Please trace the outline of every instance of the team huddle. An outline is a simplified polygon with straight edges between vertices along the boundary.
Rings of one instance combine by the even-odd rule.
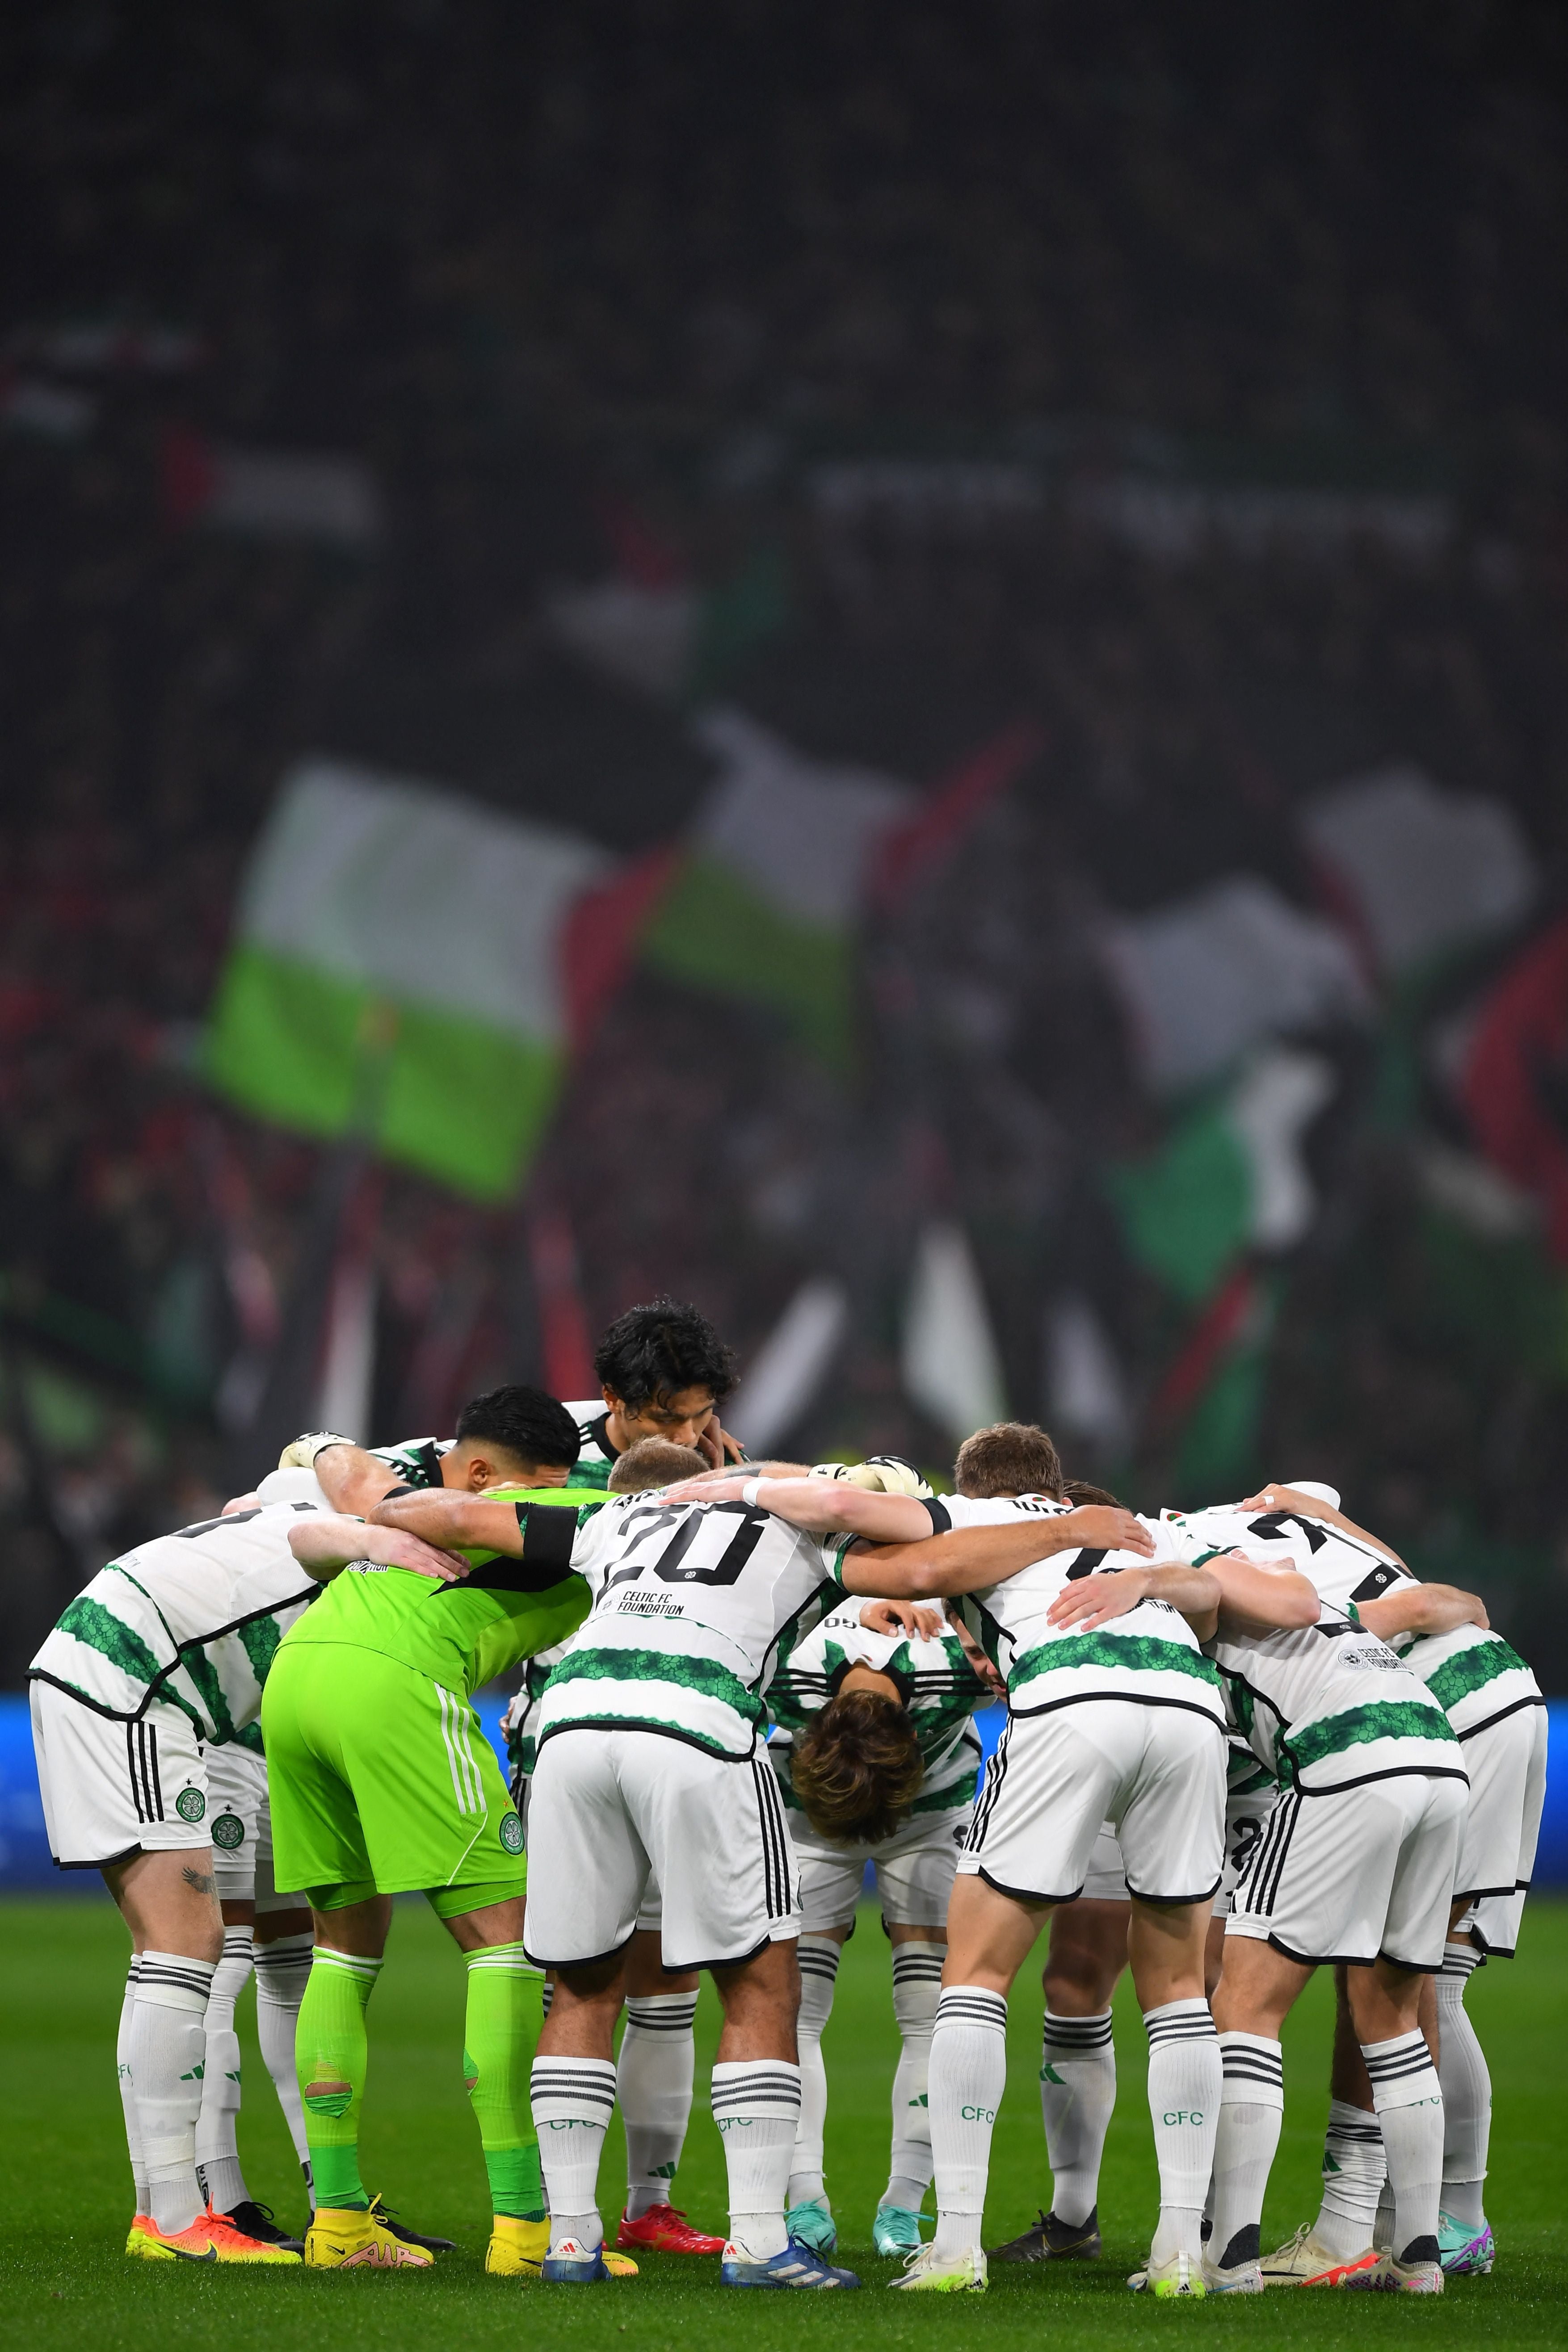
[[[1005,1423],[967,1438],[943,1496],[894,1456],[848,1465],[747,1462],[721,1421],[733,1360],[696,1310],[662,1299],[621,1316],[595,1352],[601,1398],[564,1404],[525,1386],[475,1398],[452,1437],[367,1451],[327,1431],[297,1439],[252,1495],[110,1563],[65,1612],[30,1668],[34,1736],[50,1849],[61,1868],[100,1869],[132,1937],[117,2060],[136,2203],[126,2253],[148,2260],[424,2268],[450,2245],[401,2222],[361,2180],[359,2128],[395,1895],[423,1893],[464,1958],[463,2065],[494,2209],[486,2270],[523,2282],[588,2284],[633,2274],[640,2249],[715,2258],[726,2287],[851,2289],[825,2168],[825,2028],[869,1866],[888,1940],[898,2034],[889,2176],[871,2230],[904,2292],[984,2291],[989,2264],[1098,2258],[1100,2167],[1117,2093],[1110,1997],[1127,1968],[1143,2017],[1160,2206],[1133,2287],[1163,2298],[1309,2285],[1427,2294],[1494,2261],[1484,2201],[1491,2085],[1464,1997],[1473,1969],[1515,1950],[1544,1794],[1546,1717],[1536,1681],[1470,1593],[1425,1581],[1307,1481],[1197,1511],[1140,1516],[1067,1474],[1043,1430]],[[1339,2003],[1321,2210],[1274,2252],[1261,2244],[1263,2200],[1283,2121],[1282,2023],[1315,1969],[1332,1966]],[[1047,1934],[1040,2089],[1053,2196],[1024,2236],[986,2251],[982,2221],[1012,1985]],[[237,2146],[241,2071],[234,2005],[254,1966],[260,2046],[300,2159],[312,2212],[296,2239],[248,2194]],[[728,2171],[729,2235],[697,2231],[670,2200],[694,2096],[693,2026],[700,1973],[710,1972],[724,2016],[710,2094]],[[612,2243],[599,2209],[600,2157],[616,2105],[625,2123],[628,2183]],[[475,1693],[505,1679],[510,1787],[479,1727]],[[1001,1699],[1006,1726],[984,1770],[973,1715]]]

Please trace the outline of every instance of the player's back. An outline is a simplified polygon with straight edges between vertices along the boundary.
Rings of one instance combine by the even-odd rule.
[[[743,1501],[674,1504],[657,1492],[613,1498],[579,1539],[572,1559],[595,1595],[593,1610],[552,1677],[540,1711],[540,1738],[581,1724],[633,1725],[682,1738],[715,1755],[752,1755],[768,1719],[763,1696],[778,1656],[842,1593],[832,1574],[836,1550]]]
[[[1408,1771],[1463,1772],[1462,1759],[1443,1711],[1387,1644],[1358,1623],[1350,1597],[1351,1580],[1373,1573],[1366,1549],[1342,1538],[1313,1544],[1300,1528],[1258,1530],[1256,1516],[1214,1509],[1191,1515],[1167,1514],[1163,1522],[1189,1558],[1198,1561],[1230,1549],[1300,1570],[1321,1593],[1320,1615],[1312,1625],[1262,1633],[1221,1632],[1206,1647],[1225,1676],[1233,1717],[1261,1761],[1285,1782],[1317,1793]]]
[[[255,1721],[262,1683],[279,1640],[321,1588],[297,1562],[288,1544],[288,1532],[309,1505],[276,1503],[229,1514],[149,1540],[105,1567],[66,1610],[32,1663],[31,1675],[58,1685],[109,1716],[134,1717],[154,1696],[169,1699],[189,1714],[202,1738],[226,1742]]]
[[[525,1528],[523,1557],[471,1551],[468,1576],[454,1583],[368,1560],[353,1561],[336,1577],[310,1617],[293,1628],[289,1639],[298,1644],[338,1644],[393,1658],[452,1691],[468,1694],[532,1654],[564,1639],[587,1613],[588,1593],[572,1566],[571,1550],[582,1525],[603,1504],[601,1495],[592,1490],[498,1488],[487,1489],[483,1501],[513,1504]]]
[[[1037,1712],[1077,1700],[1116,1697],[1192,1707],[1220,1721],[1224,1712],[1218,1680],[1185,1619],[1165,1601],[1145,1598],[1131,1610],[1088,1633],[1050,1621],[1050,1608],[1069,1584],[1093,1574],[1110,1574],[1174,1560],[1179,1555],[1159,1522],[1142,1520],[1154,1542],[1153,1556],[1084,1548],[1044,1556],[1005,1580],[969,1597],[963,1604],[967,1620],[1007,1679],[1009,1709],[1013,1715]],[[942,1496],[938,1507],[953,1527],[1000,1526],[1025,1517],[1049,1520],[1072,1507],[1042,1495],[989,1498]]]

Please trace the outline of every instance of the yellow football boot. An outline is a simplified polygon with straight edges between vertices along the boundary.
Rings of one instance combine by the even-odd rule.
[[[535,2221],[505,2215],[496,2215],[485,2259],[485,2271],[491,2275],[515,2276],[532,2283],[540,2279],[542,2262],[549,2246],[550,2228],[547,2217]]]
[[[434,2265],[434,2256],[425,2249],[406,2242],[367,2210],[317,2208],[306,2235],[304,2260],[307,2266],[330,2268],[347,2267],[423,2268]]]

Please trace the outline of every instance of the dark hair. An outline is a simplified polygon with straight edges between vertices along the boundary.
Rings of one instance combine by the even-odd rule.
[[[1091,1482],[1068,1477],[1061,1482],[1061,1498],[1077,1507],[1092,1506],[1121,1507],[1119,1499],[1102,1487]]]
[[[544,1466],[573,1466],[578,1459],[582,1440],[576,1423],[559,1402],[536,1387],[510,1383],[470,1400],[460,1411],[456,1430],[457,1441],[479,1440],[508,1452],[522,1464]]]
[[[609,1491],[617,1494],[648,1491],[703,1474],[710,1465],[697,1450],[656,1436],[640,1440],[618,1456],[611,1468],[607,1483]]]
[[[973,1433],[960,1447],[955,1464],[955,1486],[962,1496],[977,1498],[1027,1494],[1061,1497],[1062,1490],[1061,1465],[1051,1438],[1037,1425],[1005,1422]]]
[[[891,1835],[910,1812],[923,1780],[923,1766],[912,1721],[900,1703],[870,1690],[845,1690],[819,1712],[794,1743],[790,1762],[791,1784],[813,1828],[825,1837],[845,1843],[876,1843]]]
[[[627,1309],[605,1330],[595,1352],[595,1371],[602,1385],[610,1389],[633,1411],[686,1389],[700,1388],[710,1391],[716,1404],[727,1395],[735,1381],[734,1357],[710,1322],[692,1306],[662,1296],[650,1303]]]

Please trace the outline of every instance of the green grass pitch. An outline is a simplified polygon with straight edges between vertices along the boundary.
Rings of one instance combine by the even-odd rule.
[[[377,2352],[384,2347],[510,2352],[518,2346],[600,2352],[773,2352],[782,2343],[907,2352],[939,2345],[1108,2347],[1220,2336],[1294,2347],[1398,2343],[1560,2346],[1568,2340],[1568,1903],[1538,1901],[1527,1916],[1522,1958],[1480,1971],[1469,1994],[1498,2092],[1488,2206],[1502,2251],[1493,2277],[1456,2281],[1442,2303],[1297,2293],[1200,2305],[1152,2305],[1124,2289],[1155,2216],[1155,2179],[1143,2095],[1143,2037],[1124,1982],[1116,2017],[1121,2092],[1100,2199],[1108,2252],[1100,2265],[994,2273],[987,2298],[890,2298],[883,2289],[894,2268],[868,2252],[871,2210],[886,2174],[889,2089],[895,2053],[887,1946],[869,1911],[848,1949],[826,2042],[831,2089],[827,2164],[847,2260],[867,2283],[858,2297],[745,2296],[719,2290],[715,2263],[650,2257],[637,2281],[575,2292],[487,2280],[481,2267],[488,2224],[478,2143],[460,2084],[462,1971],[455,1952],[421,1903],[402,1905],[374,2011],[364,2177],[411,2221],[458,2240],[462,2250],[426,2274],[194,2272],[126,2263],[121,2252],[131,2207],[112,2058],[126,1942],[107,1896],[0,1902],[3,2064],[0,2070],[0,2341],[36,2352]],[[1287,2030],[1288,2120],[1265,2218],[1268,2242],[1315,2211],[1331,1990],[1317,1979]],[[1037,1979],[1014,1996],[1009,2085],[996,2132],[986,2228],[994,2240],[1026,2225],[1047,2188],[1036,2088],[1041,2000]],[[298,2223],[303,2204],[285,2132],[253,2042],[247,2042],[242,2144],[253,2191]],[[724,2226],[722,2153],[700,2095],[716,2035],[716,2004],[705,1989],[699,2022],[699,2101],[676,2197],[702,2226]],[[623,2177],[618,2131],[608,2145],[601,2183],[605,2210],[615,2210]]]

